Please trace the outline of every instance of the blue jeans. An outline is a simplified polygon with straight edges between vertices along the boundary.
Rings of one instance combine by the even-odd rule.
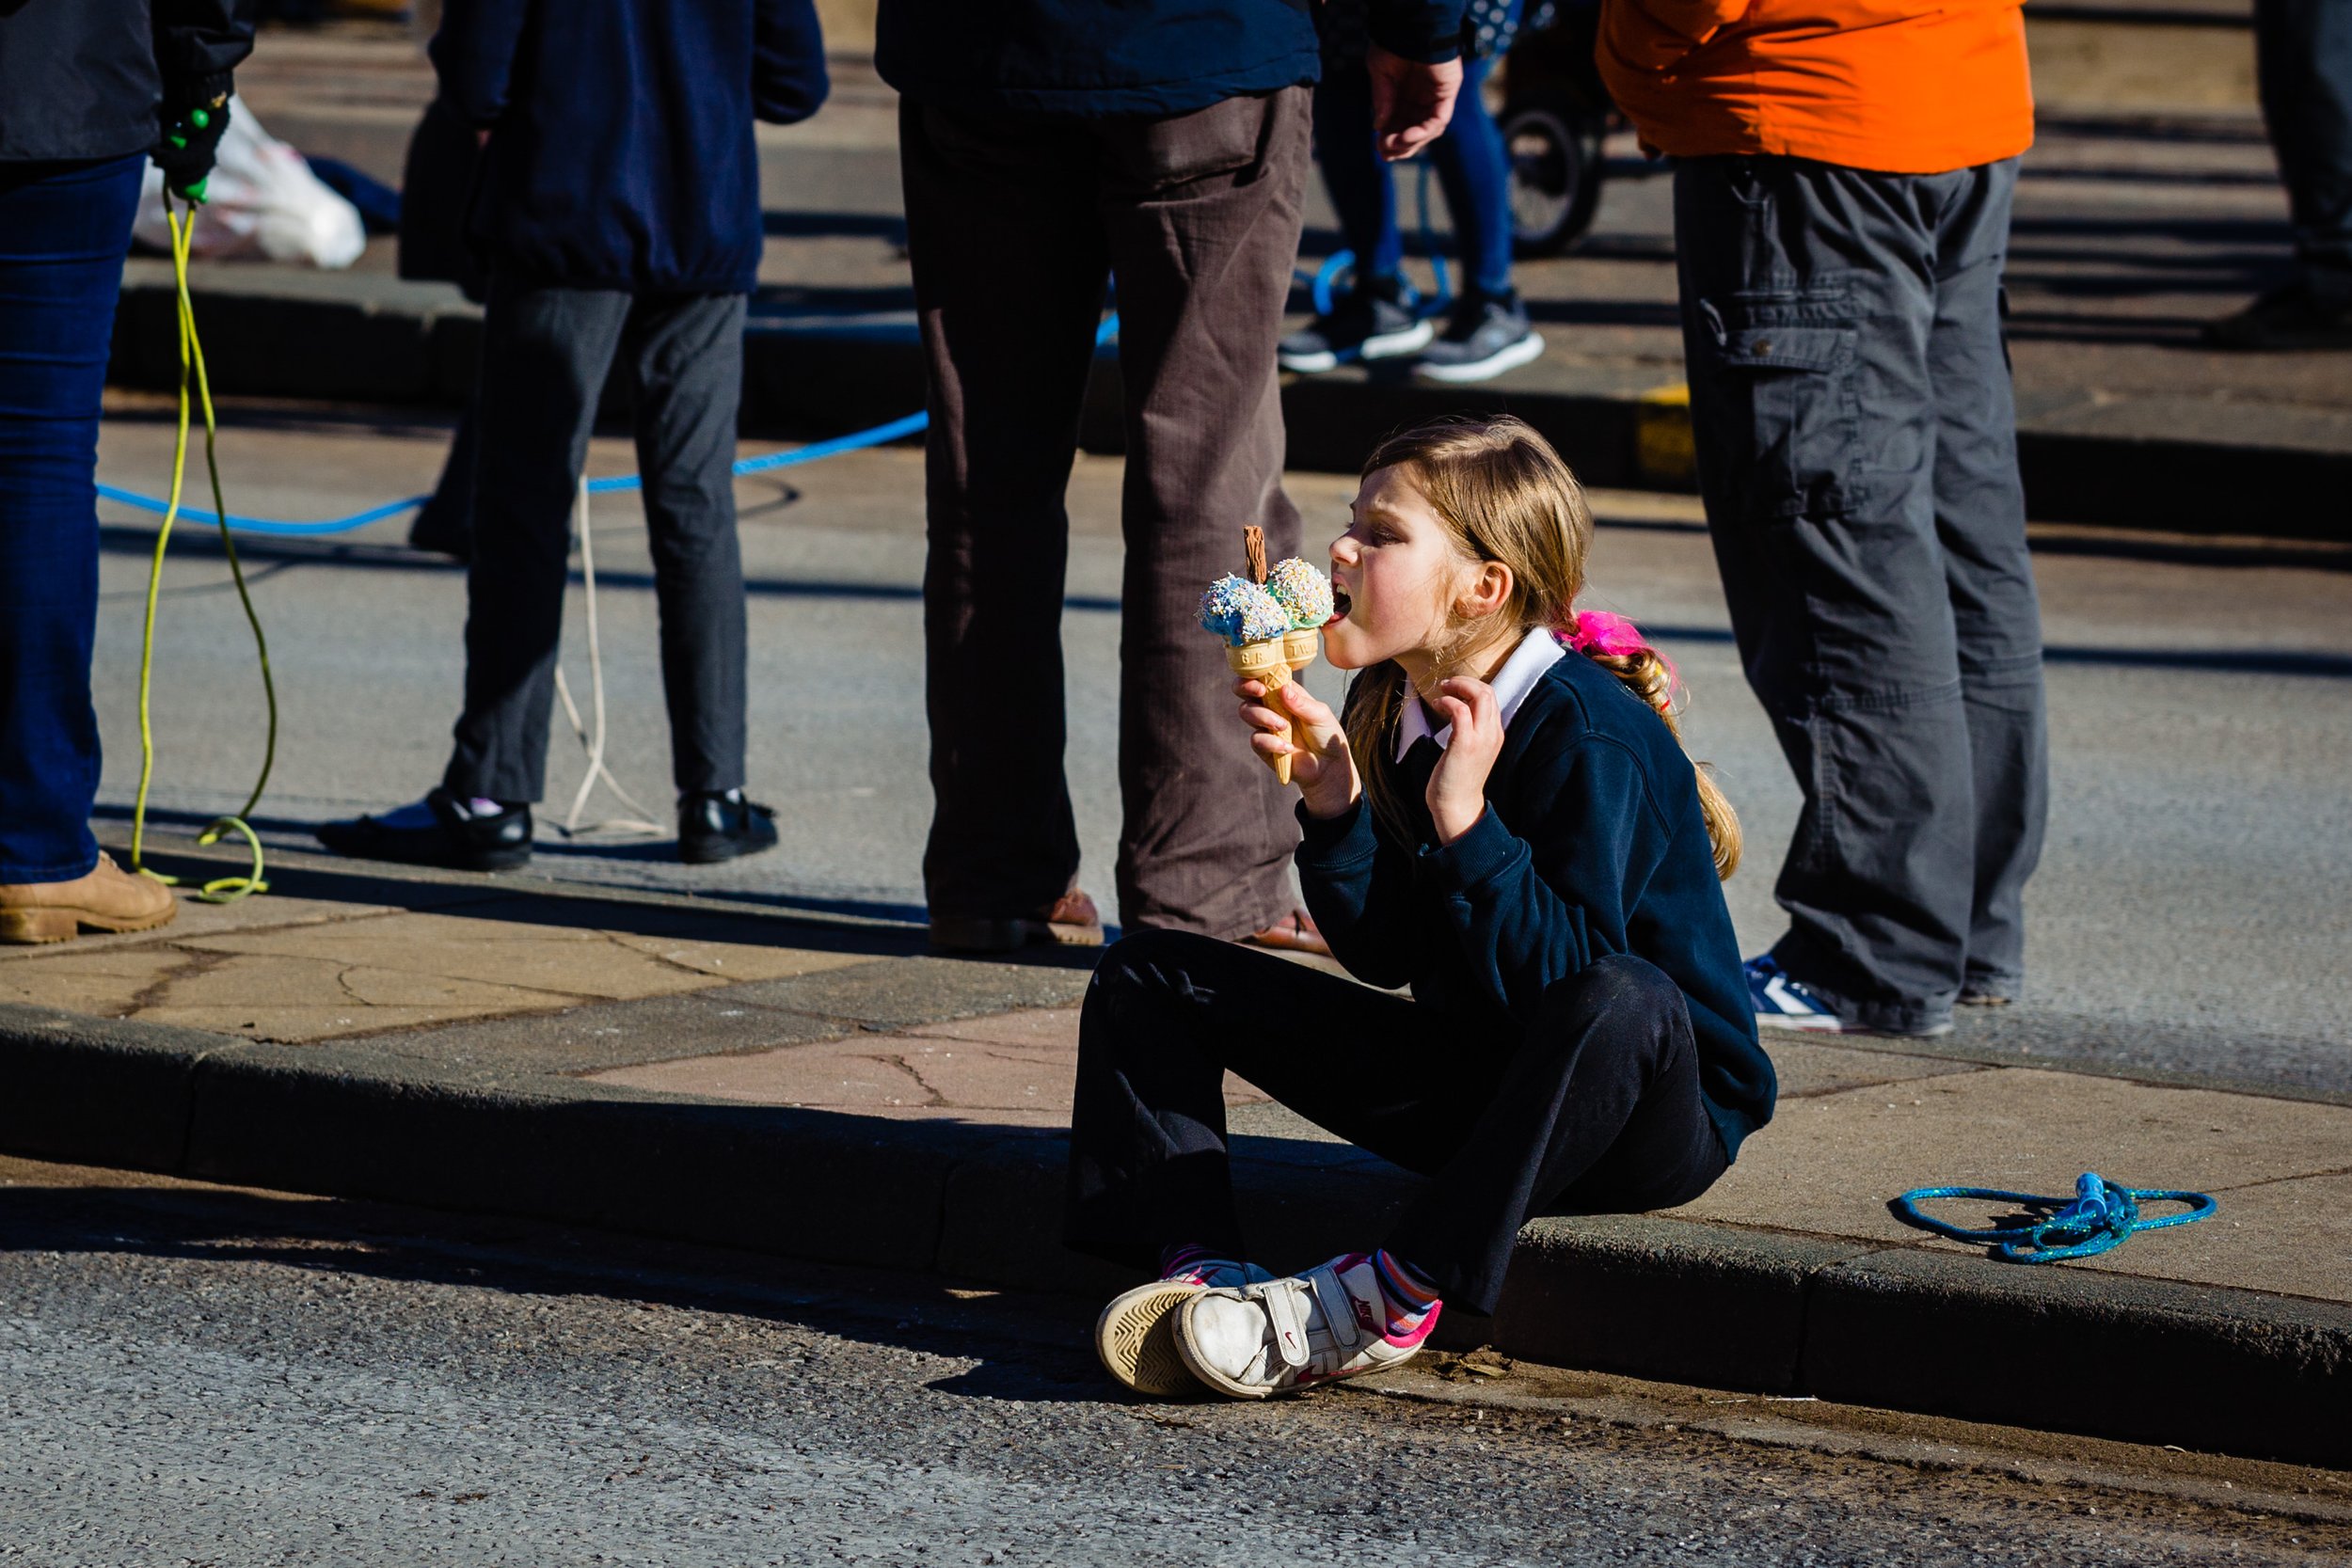
[[[1361,279],[1398,274],[1403,253],[1391,173],[1377,154],[1368,78],[1361,60],[1327,60],[1324,78],[1315,92],[1314,127],[1322,173]],[[1453,217],[1464,287],[1494,296],[1511,289],[1511,218],[1508,197],[1509,165],[1501,130],[1486,106],[1481,89],[1497,58],[1464,59],[1464,81],[1449,128],[1429,151]]]
[[[98,430],[113,319],[146,157],[137,154],[97,164],[0,164],[0,883],[72,880],[94,868],[99,849],[87,823],[100,775],[101,751],[88,684],[97,609],[97,524],[94,490]]]

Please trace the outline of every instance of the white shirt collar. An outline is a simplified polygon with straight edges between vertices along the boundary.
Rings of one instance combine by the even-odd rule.
[[[1499,703],[1502,721],[1506,729],[1546,672],[1566,653],[1549,630],[1539,627],[1529,631],[1490,682]],[[1424,707],[1408,689],[1398,726],[1395,758],[1401,763],[1415,742],[1425,737],[1434,739],[1441,749],[1450,744],[1452,724],[1432,731]]]

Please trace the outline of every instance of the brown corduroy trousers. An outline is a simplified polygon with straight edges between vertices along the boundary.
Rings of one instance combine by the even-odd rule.
[[[1297,87],[1163,119],[1050,119],[947,111],[902,101],[900,136],[909,244],[929,375],[927,667],[934,812],[923,869],[933,915],[1009,916],[1038,911],[1073,885],[1080,853],[1062,761],[1066,734],[1060,631],[1068,527],[1065,495],[1106,281],[1115,274],[1125,435],[1120,768],[1123,814],[1116,878],[1120,923],[1233,938],[1271,925],[1293,907],[1287,866],[1297,835],[1288,796],[1247,748],[1221,645],[1196,624],[1199,595],[1213,578],[1236,568],[1242,527],[1262,526],[1275,558],[1298,551],[1300,518],[1280,487],[1284,437],[1274,357],[1298,241],[1310,144],[1309,89]]]

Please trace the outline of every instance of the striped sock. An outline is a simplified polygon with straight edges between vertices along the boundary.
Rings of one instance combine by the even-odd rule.
[[[1198,1243],[1172,1243],[1163,1249],[1160,1261],[1160,1279],[1168,1280],[1199,1275],[1203,1272],[1199,1265],[1221,1260],[1213,1249]]]
[[[1387,1321],[1385,1331],[1390,1338],[1404,1338],[1415,1332],[1438,1302],[1438,1291],[1407,1263],[1382,1248],[1375,1252],[1372,1259],[1383,1298]]]

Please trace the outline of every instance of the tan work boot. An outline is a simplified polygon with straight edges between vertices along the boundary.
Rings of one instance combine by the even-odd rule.
[[[39,943],[71,941],[82,926],[108,932],[131,932],[160,927],[175,918],[178,905],[170,890],[152,879],[121,871],[103,850],[96,865],[87,875],[71,880],[30,884],[0,884],[0,943]]]

